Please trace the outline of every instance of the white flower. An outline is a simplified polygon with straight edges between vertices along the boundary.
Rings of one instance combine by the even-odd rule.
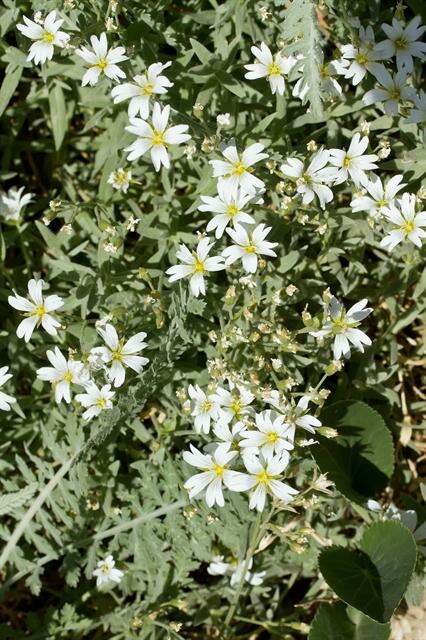
[[[118,169],[112,172],[111,173],[108,179],[108,184],[112,185],[114,189],[120,190],[126,193],[130,185],[132,175],[131,171],[122,168],[118,168]]]
[[[253,79],[266,78],[269,82],[272,94],[278,93],[280,95],[284,95],[285,85],[284,75],[288,74],[294,66],[296,62],[295,58],[291,56],[287,58],[278,52],[274,57],[266,44],[261,41],[260,48],[252,45],[251,51],[257,60],[254,64],[245,65],[245,68],[249,71],[245,74],[245,78],[251,80]]]
[[[340,184],[346,181],[350,176],[356,186],[365,185],[368,181],[368,175],[364,172],[377,168],[377,165],[373,162],[379,158],[374,154],[363,155],[368,146],[369,140],[367,136],[362,137],[357,132],[352,139],[349,147],[347,151],[336,149],[331,149],[329,162],[336,168],[334,175],[334,184]]]
[[[137,373],[149,362],[148,358],[136,355],[148,345],[144,341],[147,334],[144,332],[139,332],[126,341],[119,339],[116,329],[110,324],[106,324],[104,328],[97,328],[98,332],[106,343],[106,346],[93,348],[90,353],[100,354],[104,363],[111,365],[108,371],[108,378],[116,388],[122,386],[125,380],[125,367],[129,367]]]
[[[373,89],[364,94],[362,99],[365,105],[375,104],[380,101],[383,105],[384,112],[388,115],[398,115],[399,103],[404,100],[414,100],[414,89],[407,84],[407,72],[405,68],[400,69],[393,77],[383,65],[377,65],[373,73],[380,84],[380,88]]]
[[[413,95],[413,100],[415,107],[411,111],[410,115],[406,118],[405,123],[418,123],[424,126],[426,125],[426,92],[421,89],[419,95]]]
[[[121,580],[124,574],[122,571],[115,568],[115,562],[112,555],[108,555],[105,559],[98,562],[97,564],[97,568],[94,570],[92,575],[97,578],[96,585],[98,587],[102,586],[102,585],[111,581],[118,584]]]
[[[167,89],[173,86],[166,76],[161,75],[162,71],[170,66],[171,62],[163,63],[155,63],[150,65],[144,74],[134,76],[134,82],[121,84],[113,88],[111,92],[115,104],[120,103],[126,100],[130,99],[128,110],[129,117],[133,118],[138,115],[145,120],[149,117],[149,102],[153,95],[167,94]]]
[[[76,401],[83,405],[87,410],[82,414],[83,419],[88,421],[97,416],[104,410],[110,409],[113,407],[111,400],[116,393],[111,391],[111,384],[105,384],[100,390],[92,380],[86,386],[86,393],[78,394],[75,397]]]
[[[234,143],[228,146],[221,152],[226,160],[211,160],[210,163],[213,168],[213,176],[221,179],[225,184],[228,189],[239,184],[246,192],[254,192],[265,187],[264,182],[252,174],[252,166],[258,162],[268,157],[268,154],[262,152],[265,146],[259,143],[255,143],[246,148],[240,156]]]
[[[192,401],[192,411],[191,415],[195,418],[194,423],[194,428],[197,433],[203,433],[208,434],[210,430],[210,426],[211,420],[217,420],[219,413],[219,408],[212,395],[208,395],[197,385],[189,385],[188,389],[188,393]]]
[[[37,370],[37,377],[42,380],[50,382],[55,392],[55,399],[58,404],[63,400],[67,403],[71,403],[71,385],[74,384],[84,386],[89,382],[89,376],[82,362],[73,360],[66,360],[57,346],[54,351],[48,350],[46,353],[48,359],[53,367],[42,367]]]
[[[328,181],[333,177],[334,170],[326,166],[329,160],[330,154],[328,150],[321,149],[314,154],[307,168],[305,168],[304,163],[296,158],[287,158],[286,161],[280,168],[283,174],[297,179],[297,192],[303,195],[302,201],[305,205],[311,203],[316,194],[322,209],[325,209],[325,205],[333,199],[333,193],[329,187],[322,183]]]
[[[30,47],[27,59],[29,61],[33,60],[36,65],[52,59],[55,45],[63,48],[67,43],[70,37],[69,35],[59,29],[63,22],[63,19],[56,19],[56,11],[52,10],[46,17],[42,25],[35,22],[23,15],[24,24],[18,24],[17,29],[26,37],[34,41]]]
[[[251,192],[246,192],[237,185],[229,186],[220,180],[217,185],[218,195],[214,197],[208,196],[200,196],[203,204],[198,206],[199,211],[205,211],[217,213],[208,223],[206,228],[207,232],[215,231],[216,238],[221,238],[228,224],[231,223],[234,225],[242,223],[253,224],[255,221],[253,217],[243,211],[244,207],[256,196]]]
[[[190,499],[197,496],[205,490],[205,498],[207,506],[212,507],[215,503],[219,506],[224,506],[224,500],[222,488],[222,482],[227,486],[231,483],[233,478],[238,473],[229,469],[228,465],[233,459],[237,455],[237,451],[230,451],[228,444],[219,445],[213,454],[204,454],[191,444],[190,451],[183,451],[183,457],[186,462],[191,465],[204,470],[202,472],[192,476],[185,482],[184,487],[188,490]]]
[[[311,433],[315,433],[315,429],[321,426],[321,421],[314,416],[307,413],[308,406],[310,398],[309,395],[304,395],[299,400],[296,406],[287,406],[285,413],[285,421],[293,430],[293,434],[296,427],[299,427]]]
[[[171,266],[166,272],[169,277],[169,282],[171,283],[186,277],[190,277],[189,284],[192,294],[197,298],[200,293],[205,296],[205,288],[204,275],[208,272],[221,270],[225,268],[224,260],[223,256],[207,257],[213,245],[208,237],[200,239],[197,247],[196,252],[191,252],[183,243],[179,248],[176,254],[177,259],[181,261],[183,264]]]
[[[342,89],[339,82],[335,78],[334,76],[343,75],[346,71],[346,66],[350,66],[348,60],[333,60],[325,63],[323,61],[320,65],[319,71],[321,80],[321,88],[323,92],[333,97],[338,97],[342,96]],[[321,58],[323,58],[323,53],[321,53]]]
[[[396,245],[404,241],[408,240],[421,249],[422,243],[422,238],[426,238],[426,230],[422,227],[426,227],[426,211],[416,212],[416,197],[414,194],[404,193],[400,200],[396,201],[397,207],[393,203],[384,214],[387,219],[394,227],[387,236],[382,239],[380,245],[390,251],[394,249]]]
[[[11,407],[9,406],[13,403],[17,401],[15,398],[7,394],[0,390],[0,410],[9,411]],[[0,368],[0,388],[11,378],[12,378],[12,374],[8,373],[9,366],[4,366]]]
[[[250,509],[257,509],[260,513],[264,509],[267,493],[285,503],[287,503],[299,492],[280,480],[281,475],[287,466],[289,461],[289,456],[283,457],[279,455],[274,456],[266,460],[262,457],[259,458],[254,455],[247,455],[242,458],[248,473],[236,472],[231,481],[227,485],[230,490],[237,491],[250,491],[249,505]]]
[[[139,223],[142,220],[139,218],[135,218],[132,214],[128,219],[126,223],[126,230],[131,232],[135,232],[136,227]]]
[[[262,393],[262,399],[264,402],[273,406],[281,411],[285,409],[287,405],[285,398],[281,395],[279,391],[275,389],[271,389],[267,388]]]
[[[275,454],[280,454],[283,458],[289,458],[288,451],[293,449],[294,430],[289,425],[285,423],[283,416],[267,410],[255,415],[256,429],[246,429],[240,433],[242,439],[239,445],[248,452],[257,454],[262,453],[265,459],[270,458]]]
[[[214,556],[212,560],[207,568],[207,572],[211,575],[215,576],[220,575],[224,575],[228,572],[231,565],[230,563],[224,561],[224,555]]]
[[[258,256],[261,255],[276,257],[276,253],[272,250],[278,243],[269,242],[264,239],[272,228],[260,223],[249,236],[246,230],[241,225],[236,224],[234,229],[227,228],[227,232],[235,243],[224,249],[223,255],[226,259],[226,267],[241,258],[243,267],[246,273],[255,273],[258,266]]]
[[[231,122],[230,121],[230,113],[226,113],[222,114],[218,114],[216,118],[217,124],[221,127],[225,127],[230,126]]]
[[[229,447],[234,450],[238,450],[240,445],[241,436],[241,432],[246,429],[246,424],[243,420],[236,422],[230,429],[228,415],[221,413],[221,419],[213,426],[213,431],[216,437],[223,443],[228,443]]]
[[[167,168],[171,167],[168,152],[168,148],[172,145],[177,145],[187,141],[192,137],[189,134],[185,133],[188,129],[188,125],[179,125],[168,127],[168,123],[170,112],[170,106],[165,106],[162,110],[159,103],[155,103],[153,108],[152,119],[152,125],[142,118],[130,118],[130,125],[126,127],[127,131],[137,136],[137,139],[128,147],[124,149],[128,154],[127,159],[131,161],[135,160],[142,156],[148,151],[150,151],[152,161],[156,170],[159,171],[162,165]]]
[[[90,65],[82,79],[82,86],[88,85],[93,86],[97,84],[102,74],[113,80],[117,81],[121,78],[125,78],[125,73],[119,68],[118,63],[123,62],[129,58],[125,55],[125,48],[120,46],[108,50],[108,44],[106,34],[102,33],[99,38],[93,34],[90,39],[93,51],[84,46],[74,52]]]
[[[7,221],[16,222],[19,220],[20,213],[25,206],[32,201],[33,194],[30,193],[22,195],[25,188],[24,186],[19,189],[13,187],[5,194],[1,195],[0,209],[1,213]]]
[[[235,558],[228,562],[224,562],[224,556],[214,556],[207,569],[207,572],[211,575],[215,576],[220,575],[230,575],[230,584],[232,587],[236,586],[241,582],[242,576],[246,562],[244,560],[238,562]],[[256,572],[250,572],[253,564],[253,558],[250,558],[247,564],[244,580],[252,586],[258,586],[262,584],[266,571]]]
[[[345,79],[352,79],[352,84],[355,86],[359,84],[369,70],[371,72],[375,69],[377,61],[385,59],[387,57],[383,50],[381,44],[376,44],[372,27],[368,26],[366,29],[360,27],[356,46],[350,44],[341,46],[342,57],[342,61],[349,61],[349,65],[346,69],[342,68],[342,71],[345,71]]]
[[[388,59],[395,55],[398,70],[404,67],[410,73],[413,69],[413,57],[417,57],[423,60],[425,59],[426,43],[417,41],[422,35],[426,28],[425,26],[420,26],[421,18],[417,15],[407,24],[393,17],[392,25],[382,24],[382,28],[388,38],[379,44],[384,50],[385,57]]]
[[[372,178],[364,185],[370,196],[365,195],[353,199],[350,204],[354,212],[366,211],[374,217],[378,217],[386,211],[393,204],[396,193],[401,189],[406,186],[402,181],[403,175],[395,175],[384,186],[380,178],[373,174]]]
[[[17,310],[25,312],[26,317],[17,327],[16,333],[19,338],[24,338],[25,342],[29,341],[36,326],[42,326],[46,332],[53,336],[57,336],[57,328],[61,325],[58,321],[52,317],[51,312],[58,310],[64,305],[63,299],[56,295],[51,295],[44,298],[42,292],[44,284],[44,280],[39,280],[31,279],[27,284],[28,289],[29,299],[23,297],[16,293],[12,296],[8,296],[8,301],[11,306]]]
[[[333,296],[328,307],[328,319],[324,324],[321,330],[310,333],[317,338],[323,338],[327,336],[334,336],[333,353],[335,360],[339,360],[343,354],[346,359],[351,355],[350,343],[356,347],[359,351],[364,352],[364,345],[370,346],[372,344],[370,338],[363,332],[357,328],[362,320],[366,318],[372,311],[372,308],[366,308],[367,299],[364,299],[354,305],[346,312],[342,304]]]
[[[321,83],[321,91],[333,97],[340,97],[342,94],[342,89],[339,83],[333,76],[344,75],[349,65],[349,60],[334,60],[325,63],[322,51],[318,59],[319,72]],[[303,103],[309,91],[309,86],[306,82],[303,72],[304,64],[298,67],[298,73],[302,74],[295,84],[292,91],[292,96],[299,98]],[[303,58],[303,56],[297,56],[298,59]]]
[[[250,409],[249,405],[253,402],[254,396],[247,388],[241,385],[236,385],[231,381],[229,381],[229,390],[225,389],[222,387],[217,387],[215,394],[212,396],[217,404],[220,406],[220,415],[222,420],[228,423],[233,419],[240,420],[244,416],[250,414]]]

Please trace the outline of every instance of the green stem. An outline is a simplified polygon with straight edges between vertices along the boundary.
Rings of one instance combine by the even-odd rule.
[[[251,540],[245,558],[239,583],[238,584],[234,600],[229,609],[223,625],[224,630],[228,629],[233,618],[242,592],[246,574],[248,570],[249,564],[254,554],[264,528],[271,518],[273,510],[270,514],[262,524],[263,512],[258,513],[256,520],[253,525],[251,536]],[[225,638],[228,637],[227,631],[226,634]]]
[[[182,636],[179,633],[172,629],[167,625],[158,621],[154,620],[151,620],[150,623],[165,630],[174,637],[179,639],[180,640],[184,640]]]
[[[36,568],[41,567],[51,561],[56,559],[62,554],[76,546],[78,547],[83,546],[93,541],[101,540],[135,527],[143,523],[167,514],[182,507],[187,503],[186,499],[182,499],[162,507],[158,508],[151,512],[145,514],[126,522],[122,523],[104,531],[100,532],[82,540],[77,543],[71,543],[60,549],[54,554],[48,554],[36,563],[31,565],[28,569],[21,570],[0,587],[0,594],[10,586],[32,571]]]
[[[79,457],[95,443],[97,437],[106,429],[103,427],[97,432],[66,461],[61,466],[54,476],[51,479],[42,489],[35,500],[25,514],[14,530],[0,557],[0,572],[4,566],[17,545],[21,537],[32,520],[49,496]]]
[[[20,538],[35,515],[39,510],[45,501],[61,480],[68,472],[77,457],[78,457],[82,450],[80,450],[64,463],[53,477],[40,492],[36,499],[32,504],[14,530],[0,557],[0,571],[9,559],[9,557],[14,550]]]
[[[105,531],[100,532],[78,544],[79,546],[88,541],[93,539],[95,541],[110,537],[127,530],[135,527],[145,522],[169,513],[186,505],[188,500],[184,499],[181,499],[166,506],[158,508],[150,513],[144,514],[134,519],[115,526]]]

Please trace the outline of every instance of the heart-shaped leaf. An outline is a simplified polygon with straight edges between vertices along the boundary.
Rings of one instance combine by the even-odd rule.
[[[356,612],[352,609],[348,612],[345,603],[336,603],[330,604],[324,603],[320,605],[313,621],[309,635],[309,640],[388,640],[390,633],[390,624],[380,624],[372,620],[360,612]]]
[[[323,473],[327,473],[329,478],[334,482],[338,490],[349,499],[363,505],[368,498],[373,497],[382,491],[393,472],[394,458],[393,447],[391,435],[382,418],[376,411],[363,402],[350,402],[342,401],[326,407],[321,414],[321,418],[324,424],[337,429],[339,433],[338,437],[334,439],[323,438],[318,436],[318,444],[312,447],[311,451],[318,465]]]
[[[396,520],[372,524],[365,532],[360,542],[359,548],[353,550],[340,547],[331,547],[323,551],[319,559],[319,567],[325,579],[329,585],[341,599],[378,622],[383,623],[389,620],[407,589],[416,561],[416,544],[410,531]]]

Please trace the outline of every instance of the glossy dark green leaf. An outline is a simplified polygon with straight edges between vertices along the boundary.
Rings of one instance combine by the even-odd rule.
[[[314,457],[322,472],[327,473],[329,477],[335,484],[338,490],[348,498],[360,504],[364,504],[368,498],[376,496],[386,485],[393,471],[394,457],[392,438],[380,414],[363,402],[348,402],[344,401],[326,407],[322,413],[321,418],[324,425],[337,429],[339,436],[333,439],[318,437],[319,444],[313,446],[311,450]]]
[[[408,586],[416,562],[416,544],[410,531],[397,521],[378,522],[366,529],[357,549],[338,547],[332,547],[324,550],[320,555],[319,566],[326,581],[339,597],[344,601],[378,622],[383,623],[388,621],[402,598]]]
[[[390,633],[390,624],[381,624],[376,622],[360,612],[355,612],[352,608],[349,613],[345,604],[341,602],[331,604],[325,603],[321,604],[316,614],[310,630],[309,640],[388,640]]]

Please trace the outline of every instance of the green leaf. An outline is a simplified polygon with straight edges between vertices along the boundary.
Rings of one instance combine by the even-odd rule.
[[[337,430],[339,435],[335,440],[317,436],[318,443],[311,448],[312,453],[322,472],[327,473],[339,491],[349,499],[363,505],[368,498],[375,496],[384,488],[393,472],[394,460],[392,437],[380,414],[363,402],[342,401],[326,407],[321,414],[322,423]]]
[[[208,64],[210,61],[213,55],[206,47],[199,42],[193,38],[190,38],[190,43],[195,53],[199,59],[202,64]]]
[[[319,557],[319,567],[325,580],[341,599],[378,622],[383,623],[388,621],[402,598],[408,586],[416,561],[416,544],[410,531],[397,521],[376,522],[366,530],[357,549],[352,550],[341,547],[332,547],[324,550]]]
[[[28,503],[38,488],[38,484],[34,482],[20,490],[12,493],[4,494],[0,496],[0,515],[10,514],[11,512]]]
[[[0,117],[6,109],[19,83],[22,74],[23,68],[21,67],[17,67],[10,73],[5,76],[0,89]]]
[[[52,124],[53,138],[55,142],[55,148],[57,152],[60,148],[64,139],[67,128],[67,119],[66,114],[64,93],[59,85],[57,83],[50,92],[49,90],[49,96],[50,118]]]
[[[380,624],[372,620],[360,612],[350,618],[346,606],[342,602],[330,604],[322,603],[319,608],[313,621],[309,635],[309,640],[388,640],[390,633],[390,624]]]

